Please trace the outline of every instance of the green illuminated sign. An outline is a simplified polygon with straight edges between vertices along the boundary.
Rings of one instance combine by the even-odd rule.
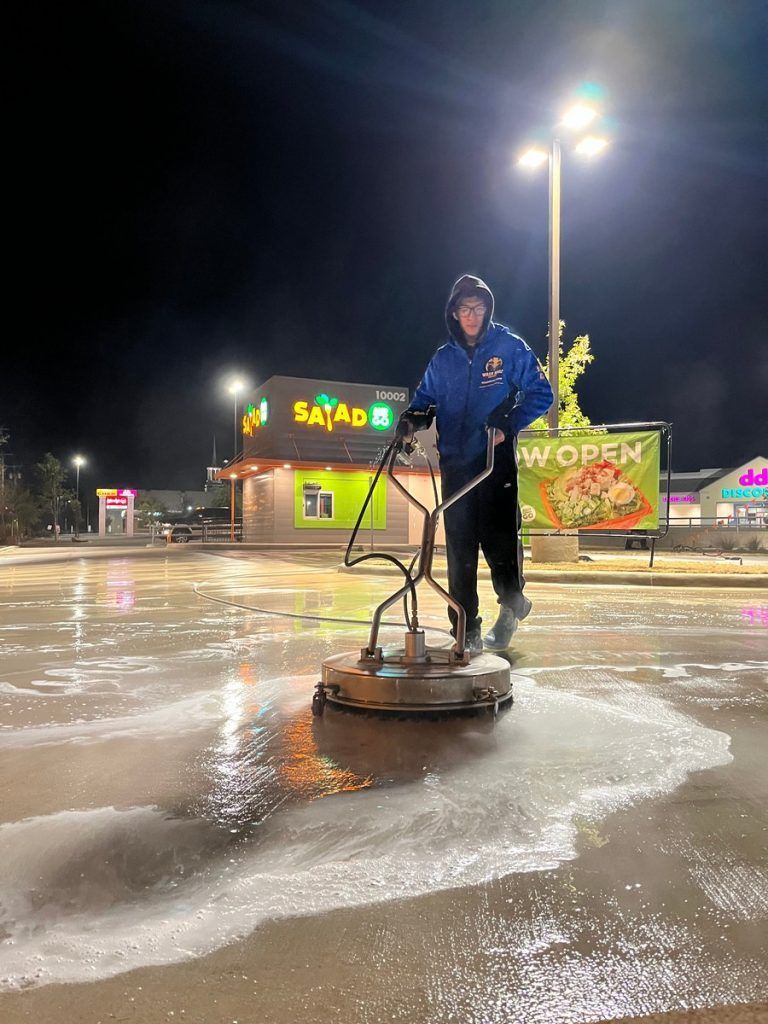
[[[371,405],[368,411],[368,419],[370,426],[377,430],[382,431],[390,429],[394,420],[394,413],[392,409],[388,404],[382,402],[378,402]]]

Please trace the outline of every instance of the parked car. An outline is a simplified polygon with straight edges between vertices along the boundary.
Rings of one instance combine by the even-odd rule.
[[[158,523],[159,536],[169,539],[173,543],[186,543],[192,540],[203,540],[211,529],[218,527],[217,534],[221,534],[230,522],[230,510],[226,507],[198,507],[189,512],[176,514],[165,514]],[[238,540],[239,538],[239,522],[238,524]]]

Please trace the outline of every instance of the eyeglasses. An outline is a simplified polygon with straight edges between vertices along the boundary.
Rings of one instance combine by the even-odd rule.
[[[488,308],[484,305],[469,306],[467,305],[460,305],[457,310],[458,315],[466,318],[472,316],[477,316],[481,317],[485,316]]]

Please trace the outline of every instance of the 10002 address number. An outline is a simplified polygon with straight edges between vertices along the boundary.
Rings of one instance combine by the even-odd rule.
[[[376,390],[376,398],[380,400],[407,401],[407,393],[404,391]]]

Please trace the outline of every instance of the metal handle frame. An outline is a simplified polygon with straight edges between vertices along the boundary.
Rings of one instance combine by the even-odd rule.
[[[386,610],[424,579],[457,614],[453,655],[459,661],[464,659],[466,643],[466,611],[434,578],[432,572],[437,526],[440,515],[490,475],[494,466],[495,444],[495,430],[491,427],[488,431],[486,458],[486,464],[482,471],[469,481],[453,495],[438,504],[431,512],[413,496],[394,475],[394,468],[399,448],[393,448],[386,473],[397,489],[409,503],[421,513],[423,520],[421,546],[417,573],[410,583],[406,583],[377,607],[373,617],[367,650],[370,657],[375,655],[382,616]]]

